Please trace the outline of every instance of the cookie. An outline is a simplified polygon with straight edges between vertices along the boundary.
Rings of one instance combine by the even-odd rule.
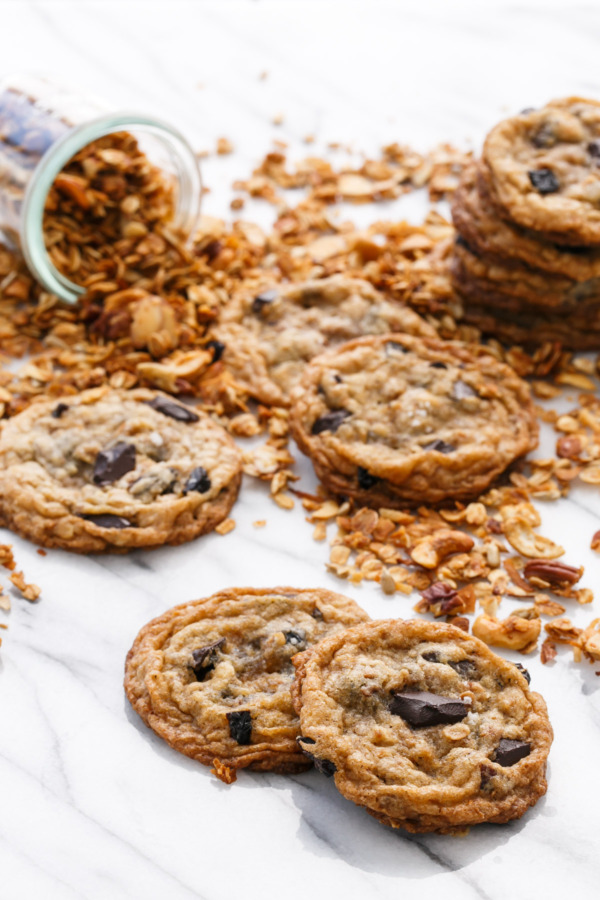
[[[327,348],[365,334],[378,334],[394,331],[435,338],[435,330],[417,314],[397,301],[388,299],[365,281],[336,274],[328,278],[272,288],[252,297],[238,297],[223,310],[219,324],[213,331],[213,336],[224,345],[224,361],[238,382],[260,401],[269,404],[288,405],[291,388],[296,384],[308,362]]]
[[[477,165],[466,167],[452,201],[452,218],[457,231],[476,254],[501,263],[519,263],[555,275],[564,276],[578,282],[600,277],[600,250],[589,248],[568,249],[540,239],[536,234],[502,219],[495,210],[477,174]]]
[[[236,498],[241,481],[241,454],[229,435],[206,414],[186,406],[166,395],[144,389],[126,390],[93,389],[72,397],[40,401],[3,423],[0,433],[0,523],[38,544],[85,553],[183,543],[209,531],[226,517]]]
[[[577,282],[562,276],[548,274],[517,263],[504,263],[485,257],[477,255],[470,246],[460,240],[455,243],[451,264],[452,282],[460,288],[466,285],[483,297],[498,294],[505,296],[514,297],[531,305],[545,308],[572,309],[583,303],[600,302],[600,278]]]
[[[453,626],[418,620],[383,620],[360,625],[326,639],[293,659],[297,672],[293,695],[301,726],[300,745],[316,760],[322,772],[333,776],[338,791],[386,824],[413,832],[454,832],[482,822],[503,823],[522,816],[546,791],[546,762],[553,735],[543,698],[529,689],[527,678],[517,666],[495,655],[484,643]]]
[[[482,172],[492,200],[501,214],[515,223],[540,233],[559,243],[587,246],[600,246],[600,106],[599,102],[571,96],[565,99],[553,101],[541,109],[527,111],[501,122],[491,130],[484,143]]]
[[[125,689],[130,703],[146,724],[176,750],[207,765],[291,772],[308,768],[310,762],[297,745],[298,721],[289,692],[294,677],[293,656],[321,639],[368,620],[368,615],[352,600],[326,590],[282,587],[270,589],[242,588],[224,590],[208,598],[174,607],[142,628],[128,654],[125,669]]]
[[[301,382],[292,393],[291,432],[302,452],[309,456],[320,479],[330,491],[374,507],[394,507],[474,498],[484,491],[514,460],[536,447],[538,428],[528,386],[507,366],[467,345],[388,334],[352,341],[317,358],[307,367]]]

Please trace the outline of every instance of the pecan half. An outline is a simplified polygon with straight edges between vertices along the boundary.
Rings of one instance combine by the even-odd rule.
[[[578,582],[584,571],[583,567],[574,567],[561,562],[544,560],[545,559],[535,559],[526,563],[523,569],[523,573],[526,579],[532,584],[542,587],[564,587],[571,586]]]

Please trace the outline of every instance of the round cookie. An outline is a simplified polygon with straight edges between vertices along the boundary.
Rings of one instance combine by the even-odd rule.
[[[298,720],[292,704],[290,689],[294,676],[292,656],[323,638],[370,619],[354,601],[328,590],[281,587],[270,589],[241,588],[225,590],[205,599],[176,606],[141,629],[128,655],[125,670],[125,689],[129,700],[146,724],[176,750],[207,765],[292,772],[307,768],[310,762],[295,743],[299,733]]]
[[[309,456],[321,481],[332,492],[374,507],[393,507],[475,498],[515,460],[536,446],[538,428],[528,386],[509,367],[460,343],[424,340],[404,335],[388,335],[352,341],[317,358],[306,369],[302,380],[292,394],[291,431],[301,451]]]
[[[301,723],[300,745],[319,762],[320,771],[333,776],[338,790],[387,825],[415,832],[454,832],[482,822],[503,823],[521,816],[546,792],[546,761],[553,735],[543,698],[529,689],[527,679],[515,665],[495,655],[484,643],[453,626],[418,620],[384,620],[358,626],[324,640],[293,660],[298,672],[292,695]]]
[[[600,245],[600,108],[599,102],[576,97],[553,101],[541,109],[527,111],[501,122],[491,130],[484,143],[482,172],[492,200],[504,217],[561,243],[588,246]]]
[[[84,553],[183,543],[209,531],[226,517],[236,498],[241,481],[241,454],[229,435],[207,415],[155,391],[141,389],[125,391],[100,388],[59,401],[55,399],[38,402],[2,424],[0,435],[0,523],[41,545]]]
[[[288,405],[291,388],[296,384],[309,361],[329,347],[366,334],[378,334],[394,331],[435,338],[435,331],[417,313],[380,293],[366,281],[335,274],[328,278],[275,287],[253,297],[238,296],[223,311],[218,325],[211,335],[225,345],[224,361],[238,382],[263,403]]]
[[[575,281],[584,281],[600,277],[600,249],[582,248],[575,252],[540,239],[535,233],[519,227],[499,217],[488,196],[477,173],[477,165],[471,165],[464,170],[459,186],[453,196],[452,207],[452,217],[456,229],[475,253],[505,264],[515,262],[555,275],[564,276]]]

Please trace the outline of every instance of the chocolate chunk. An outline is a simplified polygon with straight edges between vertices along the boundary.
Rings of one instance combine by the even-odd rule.
[[[454,381],[450,394],[451,398],[458,401],[476,396],[478,395],[473,388],[461,380]]]
[[[557,138],[553,126],[549,123],[544,123],[533,136],[531,140],[533,145],[538,148],[548,148],[554,146],[556,143]]]
[[[223,342],[216,340],[211,340],[205,345],[206,349],[211,349],[213,352],[213,364],[217,362],[221,359],[226,348],[226,346]]]
[[[306,636],[304,632],[298,631],[293,631],[291,630],[283,632],[286,642],[298,648],[302,648],[306,646]]]
[[[240,710],[227,713],[227,717],[229,725],[230,736],[240,745],[248,745],[251,741],[251,733],[252,729],[251,714],[249,710]]]
[[[254,298],[251,309],[254,314],[261,314],[265,308],[274,302],[277,298],[277,292],[274,288],[263,292]]]
[[[517,662],[518,663],[514,663],[515,666],[525,678],[528,684],[532,683],[531,682],[531,677],[529,672],[522,664]]]
[[[441,361],[435,361],[428,364],[433,368],[440,369],[444,369],[444,370],[448,368],[447,364]]]
[[[480,765],[480,788],[483,790],[488,790],[488,786],[492,778],[497,774],[495,769],[491,766],[484,764]]]
[[[385,345],[385,350],[386,356],[389,356],[390,352],[404,353],[408,353],[408,348],[401,344],[397,342],[393,341],[388,341]]]
[[[134,445],[123,442],[119,442],[112,447],[98,453],[95,460],[92,479],[95,484],[102,486],[115,482],[128,472],[134,469],[136,464],[136,449]]]
[[[357,475],[359,487],[364,490],[368,490],[374,486],[381,479],[369,473],[367,469],[359,466]]]
[[[542,195],[553,193],[560,190],[560,184],[556,176],[551,169],[545,168],[537,170],[529,171],[528,174],[530,181],[534,188]]]
[[[178,421],[187,422],[195,422],[199,421],[199,416],[191,409],[176,402],[169,398],[161,396],[158,396],[152,400],[146,402],[149,406],[165,415]]]
[[[192,667],[198,681],[202,682],[205,678],[215,667],[217,652],[225,643],[225,638],[221,638],[215,642],[193,651],[192,656],[193,660]]]
[[[531,744],[520,740],[501,739],[494,755],[494,761],[500,765],[506,767],[511,766],[531,753]]]
[[[412,726],[417,727],[457,722],[463,719],[469,711],[469,706],[461,700],[437,695],[429,692],[419,691],[405,691],[393,694],[390,706],[390,713],[400,716]]]
[[[350,411],[342,408],[337,410],[333,410],[319,417],[313,424],[311,432],[314,436],[326,431],[336,432],[344,420],[351,415]]]
[[[440,439],[436,439],[423,447],[423,450],[433,450],[442,453],[447,454],[452,452],[457,448],[451,444]]]
[[[56,407],[52,410],[51,415],[54,418],[61,418],[64,413],[70,408],[66,403],[59,402]]]
[[[336,384],[342,383],[343,380],[341,376],[337,373],[333,375],[333,378]]]
[[[442,661],[439,655],[436,651],[429,651],[421,655],[424,660],[436,663],[440,663]]]
[[[318,620],[322,620],[324,616],[316,604],[311,613],[311,615],[314,619]]]
[[[329,760],[316,757],[302,746],[304,744],[313,745],[317,742],[311,738],[300,736],[296,740],[304,754],[310,759],[312,760],[315,767],[319,772],[327,777],[332,777],[337,770],[337,768],[335,764]]]
[[[184,486],[184,494],[194,491],[201,493],[205,493],[211,489],[211,481],[206,470],[201,466],[200,466],[193,469]]]
[[[594,140],[587,144],[587,150],[590,155],[593,159],[600,159],[600,140]]]
[[[464,249],[470,251],[471,249],[465,239],[462,235],[458,234],[455,239],[455,245]]]
[[[468,680],[472,680],[477,676],[478,672],[477,666],[469,659],[464,659],[459,661],[448,661],[447,664],[457,672],[462,677]]]
[[[131,527],[135,527],[134,524],[127,519],[123,517],[111,514],[84,514],[79,517],[93,523],[102,528],[114,528],[119,529]]]

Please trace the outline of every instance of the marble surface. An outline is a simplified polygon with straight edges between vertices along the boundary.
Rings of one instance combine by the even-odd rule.
[[[348,587],[325,572],[326,545],[314,543],[301,507],[285,513],[273,504],[264,488],[246,482],[234,513],[237,529],[226,537],[213,535],[182,547],[111,557],[76,557],[55,550],[41,558],[33,546],[0,530],[0,540],[13,542],[19,567],[44,590],[40,602],[31,605],[15,596],[0,654],[0,897],[6,900],[89,898],[93,900],[230,900],[397,897],[523,900],[536,896],[595,898],[599,879],[596,775],[600,750],[600,682],[590,665],[573,666],[569,652],[561,652],[554,666],[528,660],[534,686],[546,696],[555,730],[548,795],[522,820],[508,826],[482,826],[463,838],[406,835],[386,829],[338,795],[332,783],[313,772],[294,777],[243,773],[232,788],[221,784],[203,767],[171,751],[129,711],[121,685],[124,656],[140,626],[173,604],[231,585],[319,585],[348,592],[375,617],[409,615],[415,598],[384,597],[375,586]],[[486,130],[505,113],[568,93],[600,96],[597,50],[600,9],[591,5],[551,7],[533,2],[487,4],[272,2],[180,2],[165,0],[4,2],[0,76],[27,67],[101,95],[116,105],[169,116],[200,149],[211,149],[222,134],[234,141],[236,154],[205,161],[206,213],[228,216],[232,179],[244,176],[276,137],[289,142],[291,156],[305,156],[304,135],[316,135],[311,154],[335,139],[368,151],[394,139],[425,148],[442,139],[478,147]],[[600,558],[586,548],[600,524],[600,496],[596,488],[576,489],[568,500],[540,506],[546,533],[566,546],[565,561],[586,564],[583,584],[599,589]],[[359,222],[375,217],[422,217],[423,200],[413,197],[384,207],[341,210]],[[267,222],[271,210],[254,203],[245,212],[250,219]],[[301,488],[314,486],[308,464],[300,460]],[[568,609],[575,622],[589,622],[593,609]],[[251,522],[264,517],[268,526],[256,531]],[[277,128],[271,120],[281,112],[285,121]]]

